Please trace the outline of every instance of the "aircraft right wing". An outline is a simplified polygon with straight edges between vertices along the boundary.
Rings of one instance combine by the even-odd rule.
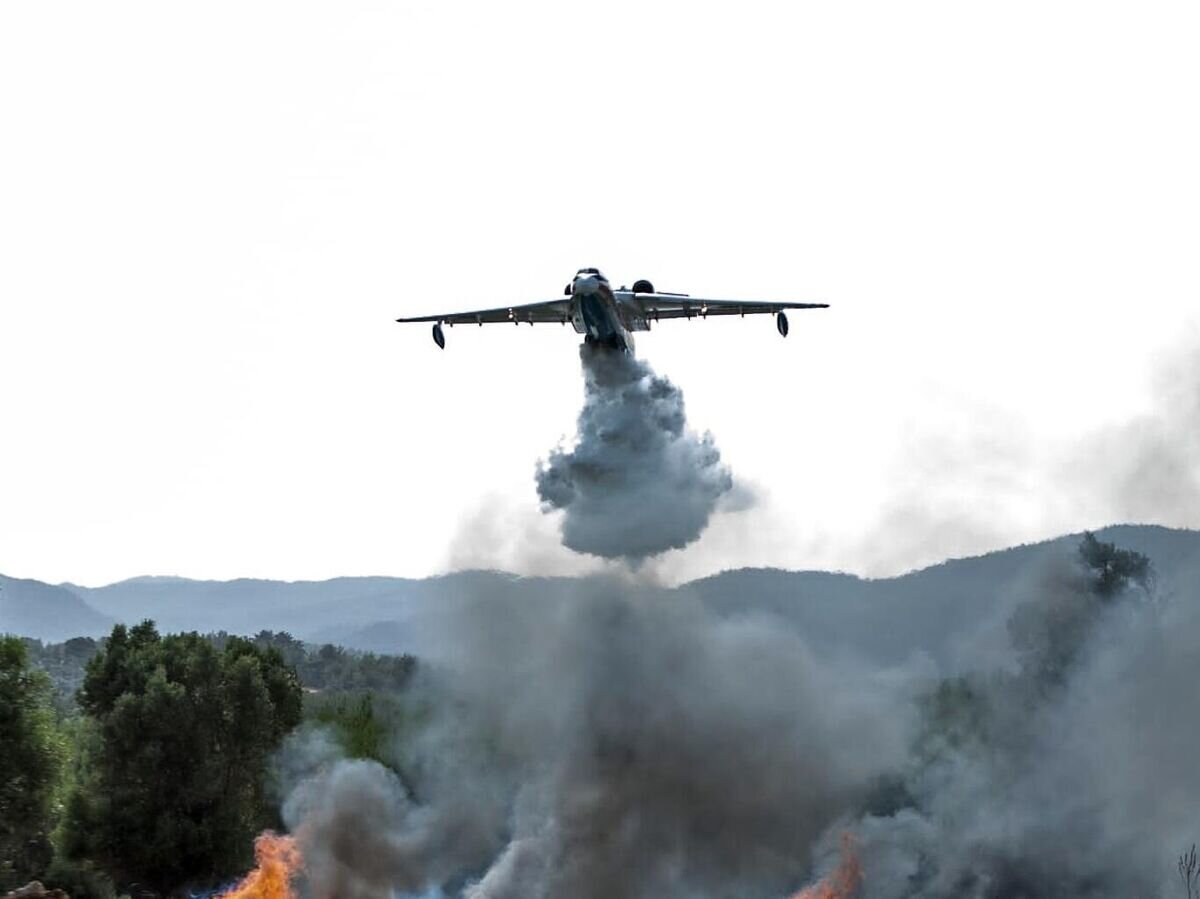
[[[566,323],[570,321],[571,298],[564,298],[522,305],[502,307],[494,309],[406,318],[397,318],[397,322],[405,323],[416,322],[430,322],[453,325],[458,324],[519,323]]]
[[[827,303],[807,303],[714,299],[695,297],[684,294],[652,293],[640,293],[624,290],[616,292],[620,297],[638,305],[648,319],[656,321],[661,319],[703,317],[714,315],[738,315],[776,313],[792,309],[829,308]]]

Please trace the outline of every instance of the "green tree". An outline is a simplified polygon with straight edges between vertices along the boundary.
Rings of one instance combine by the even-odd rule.
[[[921,727],[918,731],[915,746],[917,758],[923,763],[929,763],[948,755],[965,751],[973,751],[988,741],[991,709],[986,690],[988,685],[971,676],[959,676],[940,680],[934,688],[918,699]]]
[[[85,763],[68,800],[62,843],[68,857],[93,859],[121,884],[139,884],[165,894],[185,883],[224,878],[243,870],[250,860],[253,835],[274,822],[274,812],[266,794],[266,770],[269,757],[302,716],[302,692],[295,673],[273,648],[260,649],[245,639],[230,638],[220,651],[197,633],[160,636],[151,621],[132,628],[115,627],[104,648],[90,659],[78,701],[91,722],[81,753]]]
[[[1087,531],[1077,547],[1077,564],[1048,587],[1043,594],[1017,607],[1008,623],[1010,637],[1021,659],[1022,671],[1030,685],[1044,691],[1058,689],[1064,684],[1099,620],[1118,606],[1140,598],[1145,601],[1152,597],[1154,588],[1154,570],[1150,559],[1142,554],[1101,541]]]
[[[305,698],[305,721],[329,732],[347,757],[372,759],[399,771],[402,767],[401,749],[412,732],[424,723],[425,713],[412,699],[389,693],[363,691],[353,692],[312,694]]]
[[[52,853],[49,837],[54,793],[62,762],[62,745],[56,728],[50,679],[44,672],[31,669],[25,644],[17,637],[0,636],[0,893],[41,874],[49,863]]]
[[[1154,574],[1150,559],[1143,554],[1130,550],[1120,549],[1113,544],[1098,540],[1092,532],[1085,532],[1078,549],[1079,558],[1084,568],[1093,592],[1102,599],[1110,599],[1135,585],[1148,592],[1153,588]]]

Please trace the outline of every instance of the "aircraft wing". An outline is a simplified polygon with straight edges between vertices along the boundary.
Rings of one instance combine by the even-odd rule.
[[[707,317],[713,315],[737,315],[775,313],[790,309],[829,308],[829,303],[805,303],[715,299],[689,296],[685,294],[637,293],[630,291],[617,291],[618,296],[624,301],[640,306],[648,319],[653,320],[676,318]]]
[[[501,307],[493,309],[396,319],[397,322],[433,322],[451,324],[522,323],[564,323],[570,320],[570,299],[566,298],[522,305]]]

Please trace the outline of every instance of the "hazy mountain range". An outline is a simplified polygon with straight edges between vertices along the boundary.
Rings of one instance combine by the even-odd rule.
[[[113,619],[92,607],[72,588],[47,584],[36,580],[11,578],[0,574],[0,633],[10,633],[38,638],[46,641],[59,642],[77,636],[99,636],[111,628]]]
[[[201,581],[170,577],[139,577],[95,589],[0,576],[0,630],[50,641],[104,634],[116,621],[133,622],[152,617],[163,631],[194,630],[252,634],[260,630],[285,630],[302,639],[380,652],[421,652],[420,639],[412,627],[417,611],[469,597],[568,597],[588,581],[569,578],[522,578],[499,572],[473,571],[417,580],[385,577],[347,577],[317,582],[289,582],[265,580]],[[803,631],[810,643],[831,653],[863,654],[883,663],[899,663],[923,653],[947,669],[965,668],[1007,650],[1006,623],[1015,605],[1044,587],[1056,567],[1072,557],[1080,535],[1071,535],[947,563],[892,578],[871,580],[841,573],[747,569],[729,571],[671,589],[634,585],[627,587],[662,601],[688,596],[728,615],[769,614]],[[1128,524],[1096,532],[1101,539],[1150,555],[1158,574],[1158,595],[1165,600],[1193,601],[1200,590],[1200,532]]]

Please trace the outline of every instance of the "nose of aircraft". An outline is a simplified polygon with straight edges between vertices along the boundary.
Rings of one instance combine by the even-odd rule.
[[[595,276],[587,275],[580,275],[575,278],[573,292],[578,295],[594,293],[598,290],[599,282]]]

